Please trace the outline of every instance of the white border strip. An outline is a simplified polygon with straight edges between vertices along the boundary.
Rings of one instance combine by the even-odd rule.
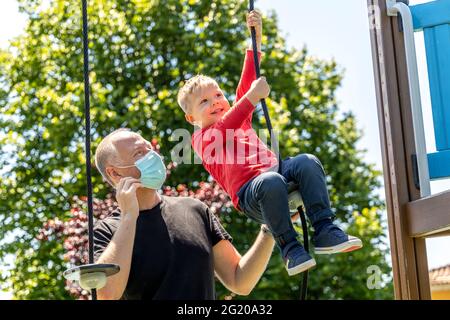
[[[409,88],[413,120],[415,146],[417,154],[417,159],[421,198],[426,197],[431,195],[430,179],[426,147],[422,109],[420,91],[415,43],[413,25],[413,19],[410,9],[406,4],[392,0],[386,0],[387,12],[388,16],[397,16],[398,12],[402,16],[403,30],[405,46]]]

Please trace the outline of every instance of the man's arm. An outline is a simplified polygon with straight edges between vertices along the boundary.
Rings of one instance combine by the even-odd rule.
[[[270,259],[275,243],[272,237],[269,233],[265,233],[261,231],[258,235],[254,243],[244,256],[241,256],[234,246],[227,240],[223,240],[219,242],[213,247],[215,268],[216,273],[221,282],[230,290],[235,293],[241,295],[248,295],[253,289],[264,272]]]
[[[98,300],[116,300],[121,298],[125,290],[127,284],[130,270],[136,227],[136,219],[129,215],[125,215],[122,219],[120,224],[111,241],[105,250],[98,259],[97,263],[116,264],[120,266],[120,272],[115,275],[108,278],[106,286],[98,290]]]
[[[97,263],[107,263],[118,264],[120,267],[120,272],[113,276],[108,278],[106,286],[98,290],[98,299],[103,300],[116,300],[121,298],[125,290],[128,280],[130,271],[137,219],[139,215],[139,206],[136,194],[136,190],[142,186],[139,180],[130,177],[126,177],[121,179],[116,188],[116,196],[122,215],[121,221],[111,241],[105,250],[98,259]]]

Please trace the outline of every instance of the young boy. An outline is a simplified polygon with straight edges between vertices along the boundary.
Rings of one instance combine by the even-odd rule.
[[[313,242],[316,254],[327,254],[353,251],[363,246],[361,240],[347,235],[332,222],[333,214],[330,204],[323,167],[315,156],[307,154],[290,157],[282,162],[282,174],[277,173],[278,161],[276,156],[258,137],[252,126],[252,113],[260,100],[269,96],[270,88],[264,77],[255,80],[253,50],[247,50],[240,82],[237,88],[235,104],[232,108],[215,80],[202,75],[196,76],[188,80],[178,93],[178,102],[185,113],[186,120],[200,128],[193,135],[192,143],[195,151],[201,157],[204,167],[230,196],[235,207],[259,223],[267,225],[281,251],[289,275],[297,274],[315,266],[316,262],[304,249],[297,239],[297,234],[292,224],[288,204],[287,182],[293,181],[299,184],[299,191],[302,196],[307,215],[314,228]],[[247,16],[247,26],[256,28],[258,57],[260,61],[261,51],[262,21],[259,12],[253,11]]]

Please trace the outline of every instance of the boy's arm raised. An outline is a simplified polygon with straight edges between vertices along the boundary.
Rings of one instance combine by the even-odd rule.
[[[220,121],[216,123],[215,128],[224,131],[227,129],[239,129],[242,125],[245,120],[254,112],[256,104],[262,99],[266,98],[270,92],[270,88],[267,82],[265,77],[261,77],[253,82],[250,88],[246,94],[224,115]]]
[[[235,101],[239,101],[247,92],[250,88],[253,81],[256,80],[256,76],[254,58],[252,45],[251,44],[246,52],[243,68],[240,80],[236,92],[236,97]],[[261,60],[261,53],[262,31],[262,19],[261,14],[257,11],[253,11],[247,14],[247,25],[248,29],[255,28],[256,38],[256,42],[258,54],[258,64]]]
[[[236,92],[236,102],[240,100],[247,92],[250,88],[253,81],[256,80],[256,73],[255,68],[253,50],[249,48],[246,52],[243,68],[238,86]],[[258,60],[259,64],[261,60],[261,52],[258,52]]]

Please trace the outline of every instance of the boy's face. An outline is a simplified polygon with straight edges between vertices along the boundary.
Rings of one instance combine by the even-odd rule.
[[[186,114],[186,119],[191,123],[199,126],[202,128],[207,127],[215,123],[222,118],[222,117],[230,108],[229,103],[220,89],[216,84],[210,83],[212,84],[207,84],[199,88],[199,92],[191,98],[191,109],[190,114]]]

